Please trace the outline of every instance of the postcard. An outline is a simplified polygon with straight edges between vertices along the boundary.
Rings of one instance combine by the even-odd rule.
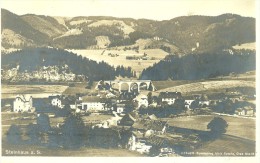
[[[257,162],[257,122],[256,95],[257,19],[256,6],[258,2],[254,0],[181,0],[172,1],[166,0],[142,0],[138,1],[100,0],[75,1],[57,0],[53,1],[47,0],[2,0],[1,10],[1,159],[5,162],[27,161],[45,162],[49,159],[72,162],[72,161],[133,162],[144,160],[155,162],[162,160],[173,162],[193,160],[211,162],[223,161],[228,162]]]

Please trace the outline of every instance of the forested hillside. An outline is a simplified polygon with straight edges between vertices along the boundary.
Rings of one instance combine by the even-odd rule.
[[[139,79],[163,80],[171,79],[176,80],[189,80],[204,79],[211,78],[223,75],[228,75],[231,73],[243,73],[249,71],[255,70],[256,68],[255,51],[247,50],[228,50],[226,51],[222,51],[211,53],[196,54],[192,55],[178,56],[169,56],[165,59],[154,65],[144,70],[143,71]]]

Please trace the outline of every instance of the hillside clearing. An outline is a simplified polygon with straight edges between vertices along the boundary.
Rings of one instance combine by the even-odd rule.
[[[167,88],[165,89],[158,90],[157,92],[163,92],[167,91],[172,92],[180,92],[186,94],[184,93],[199,92],[208,92],[213,90],[217,90],[229,88],[244,87],[255,87],[255,82],[251,81],[237,80],[222,80],[220,81],[206,81],[193,83],[189,84],[185,84]]]
[[[255,119],[248,119],[236,117],[220,116],[223,118],[227,121],[229,126],[228,126],[226,134],[243,138],[251,140],[255,140],[255,134],[256,130],[255,123]],[[192,129],[198,130],[207,131],[207,124],[216,116],[210,115],[208,116],[193,116],[189,117],[169,118],[165,118],[165,120],[168,120],[168,124],[171,126],[183,128]]]
[[[104,61],[110,65],[115,67],[123,65],[125,67],[130,67],[135,71],[136,71],[138,76],[142,71],[142,70],[149,67],[156,63],[165,58],[165,56],[169,54],[160,49],[149,49],[145,50],[140,50],[138,54],[136,51],[130,50],[125,50],[127,51],[121,50],[67,50],[69,51],[77,54],[95,61],[100,62]],[[153,60],[127,60],[126,57],[129,56],[141,57],[146,53],[148,57],[153,58]],[[119,55],[115,57],[110,56],[109,54]]]

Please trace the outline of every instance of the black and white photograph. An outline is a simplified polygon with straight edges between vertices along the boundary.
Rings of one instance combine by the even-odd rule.
[[[254,161],[257,156],[257,139],[256,77],[257,21],[256,0],[124,0],[77,0],[73,1],[63,0],[1,0],[1,155],[5,158],[5,162],[14,157],[66,157],[136,157],[140,158],[165,157],[173,161],[181,157],[247,158]]]

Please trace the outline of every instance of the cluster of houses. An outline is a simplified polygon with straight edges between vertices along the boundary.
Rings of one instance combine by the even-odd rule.
[[[111,112],[113,111],[119,114],[123,115],[128,112],[127,109],[127,105],[131,103],[133,108],[129,110],[137,110],[141,108],[157,107],[163,104],[172,105],[174,104],[176,99],[183,99],[183,98],[180,92],[160,92],[158,96],[152,96],[149,102],[148,95],[136,92],[132,92],[122,91],[118,96],[108,91],[101,91],[97,94],[91,95],[78,96],[73,100],[69,100],[63,96],[59,95],[49,96],[48,100],[50,105],[59,109],[63,109],[65,105],[69,105],[71,109],[78,113],[82,113],[91,112],[91,113],[98,112]],[[36,110],[33,106],[33,98],[28,95],[17,95],[13,103],[13,112],[32,112]],[[204,108],[209,106],[216,101],[211,101],[199,95],[192,96],[194,97],[184,99],[185,108],[188,110],[192,110],[195,103],[199,106]],[[255,116],[255,109],[249,106],[244,107],[240,107],[235,110],[235,114],[241,116]]]
[[[79,79],[85,80],[85,76],[83,75],[76,75],[70,72],[70,71],[67,65],[62,66],[64,67],[52,66],[44,66],[38,70],[37,71],[27,72],[18,72],[19,68],[19,66],[18,66],[15,68],[10,69],[6,70],[2,69],[2,72],[1,79],[4,80],[19,81],[31,81],[35,80],[37,81],[39,80],[56,82],[63,81],[76,81],[74,80],[81,78]]]
[[[204,96],[196,95],[191,98],[183,98],[180,92],[160,92],[157,97],[150,94],[144,94],[145,91],[131,91],[130,87],[125,90],[120,89],[119,93],[112,92],[108,90],[97,91],[98,93],[86,95],[77,95],[73,98],[60,95],[49,96],[47,100],[48,105],[59,110],[65,110],[65,108],[69,108],[76,113],[85,115],[108,114],[113,115],[109,118],[105,119],[96,122],[92,121],[88,123],[95,129],[96,128],[95,132],[104,132],[111,129],[127,129],[130,133],[127,137],[127,143],[125,148],[142,153],[149,154],[152,152],[163,154],[169,154],[174,153],[172,143],[167,131],[169,127],[167,121],[163,121],[155,116],[154,114],[151,115],[138,113],[141,108],[148,109],[158,107],[165,105],[174,105],[178,99],[182,99],[187,110],[192,109],[195,102],[197,106],[208,107],[213,103]],[[32,96],[28,95],[17,95],[13,102],[13,112],[37,112],[37,105],[34,104]],[[242,116],[254,116],[255,114],[254,109],[248,106],[236,109],[235,114]],[[140,84],[136,86],[142,86]],[[140,88],[136,89],[140,90]]]

